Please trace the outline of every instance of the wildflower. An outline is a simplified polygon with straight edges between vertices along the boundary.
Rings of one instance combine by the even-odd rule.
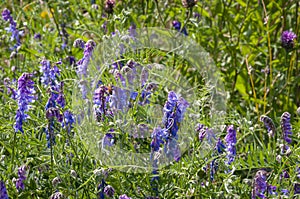
[[[65,59],[69,64],[71,66],[77,63],[76,62],[76,61],[74,56],[67,56]]]
[[[179,128],[179,124],[182,120],[184,116],[184,114],[186,110],[189,105],[187,101],[181,97],[178,97],[176,93],[172,91],[170,91],[168,95],[168,99],[165,104],[163,110],[164,114],[163,119],[163,123],[166,129],[170,131],[170,136],[177,138],[177,132]]]
[[[165,144],[164,143],[163,139],[165,138],[165,133],[166,135],[165,129],[162,129],[158,127],[154,129],[151,135],[152,140],[150,146],[151,147],[153,152],[158,151],[160,147],[161,144]]]
[[[259,170],[256,174],[254,178],[253,189],[252,194],[252,198],[255,199],[256,197],[257,196],[261,198],[266,198],[266,196],[264,194],[267,189],[267,185],[266,178],[267,178],[266,176],[267,172],[263,170]]]
[[[102,30],[103,28],[104,33],[107,33],[107,21],[103,21],[105,22],[101,25]]]
[[[285,170],[284,169],[281,175],[280,173],[280,179],[285,178],[289,178],[290,177],[288,172]]]
[[[102,140],[102,149],[104,149],[107,145],[108,147],[113,146],[114,141],[113,137],[114,139],[114,135],[110,133],[106,133]]]
[[[196,12],[194,12],[193,15],[194,18],[197,19],[198,23],[200,21],[201,17],[200,13]]]
[[[262,115],[260,118],[260,121],[264,123],[264,124],[267,129],[269,137],[270,137],[274,136],[275,132],[275,128],[276,129],[274,124],[271,118],[267,117],[269,116]]]
[[[283,194],[284,195],[288,196],[289,194],[289,190],[287,189],[282,189],[281,191]]]
[[[40,69],[41,74],[42,72],[41,82],[45,85],[43,86],[54,85],[57,83],[55,81],[57,77],[58,76],[60,75],[60,71],[57,66],[54,66],[52,69],[51,66],[50,61],[44,59],[39,63],[41,64]]]
[[[190,8],[196,5],[197,1],[198,0],[182,0],[182,3],[185,8]]]
[[[299,183],[295,183],[294,188],[294,194],[300,194],[300,184]]]
[[[22,31],[18,31],[16,27],[17,25],[13,18],[12,17],[10,11],[6,8],[5,8],[2,13],[2,16],[3,20],[8,21],[9,21],[10,25],[7,29],[6,27],[6,31],[11,33],[12,34],[11,37],[11,41],[17,40],[15,41],[18,42],[14,45],[14,49],[18,49],[18,48],[21,44],[20,37],[23,33]]]
[[[105,11],[109,14],[112,14],[113,13],[113,9],[115,5],[115,0],[106,0],[105,2],[105,6],[104,7]]]
[[[48,120],[48,126],[45,131],[46,135],[47,143],[47,147],[49,148],[54,144],[55,144],[54,124],[54,118],[58,118],[56,119],[60,122],[63,122],[63,116],[60,112],[58,108],[50,107],[46,112],[46,117]]]
[[[87,68],[89,63],[94,49],[96,45],[96,44],[93,40],[89,40],[85,45],[84,50],[84,54],[83,58],[78,61],[77,63],[78,69],[77,68],[77,73],[80,77],[84,76],[85,78],[87,75]],[[83,44],[78,44],[81,45]]]
[[[97,188],[100,192],[99,191],[99,195],[98,199],[104,199],[105,198],[104,193],[104,189],[106,184],[104,180],[105,179],[102,179],[100,184],[99,184]]]
[[[125,194],[121,195],[120,194],[119,199],[132,199]]]
[[[227,135],[225,136],[226,144],[227,142],[226,147],[228,161],[227,162],[228,165],[232,163],[234,160],[236,153],[236,148],[235,146],[237,141],[236,136],[236,130],[235,130],[233,125],[229,125],[227,129]]]
[[[183,33],[186,37],[188,35],[187,31],[185,27],[182,28],[181,25],[182,24],[178,21],[174,20],[172,23],[173,27],[178,31],[182,31],[180,32]]]
[[[219,138],[217,143],[216,144],[215,149],[217,150],[218,154],[224,153],[223,152],[223,151],[226,147],[223,143],[221,139]]]
[[[136,25],[133,23],[132,22],[131,27],[130,25],[128,32],[129,30],[129,35],[132,37],[136,37],[137,35],[136,29]]]
[[[99,6],[96,4],[92,4],[91,8],[92,6],[92,9],[98,10]]]
[[[21,189],[24,190],[25,188],[24,181],[26,178],[26,166],[24,165],[18,168],[18,179],[16,181],[16,187],[19,191]]]
[[[277,187],[276,186],[268,185],[267,188],[269,195],[277,195],[277,192],[276,191]]]
[[[98,121],[104,117],[109,115],[108,109],[108,105],[107,104],[109,100],[109,96],[108,89],[106,86],[102,85],[100,85],[99,88],[98,88],[95,90],[93,98],[94,106],[95,113]]]
[[[84,49],[85,43],[82,39],[76,39],[73,44],[74,49],[75,48],[79,48]]]
[[[70,133],[72,128],[74,127],[72,126],[75,122],[75,119],[72,113],[73,112],[71,112],[68,110],[66,110],[63,115],[64,115],[64,123],[63,121],[62,126],[67,128],[68,133]]]
[[[49,199],[61,199],[66,198],[64,196],[61,192],[57,191],[49,197],[51,198]]]
[[[211,163],[210,164],[210,180],[213,181],[214,180],[214,176],[218,169],[218,164],[217,159],[213,159]]]
[[[61,106],[60,107],[64,108],[65,106],[65,98],[63,92],[63,82],[62,82],[58,85],[52,85],[50,89],[49,88],[50,97],[49,97],[45,107],[45,110],[48,110],[50,108],[55,108],[58,106],[56,106],[57,104]]]
[[[105,195],[109,197],[113,197],[113,196],[115,192],[115,191],[113,187],[109,185],[107,185],[106,187],[105,185],[104,191]]]
[[[288,51],[294,48],[294,39],[298,38],[297,37],[296,34],[291,31],[284,31],[283,33],[282,31],[281,38],[282,47],[284,48]]]
[[[198,123],[195,128],[195,131],[200,133],[199,134],[198,136],[200,141],[202,142],[204,140],[206,133],[206,127],[202,124]]]
[[[5,183],[2,181],[0,181],[0,199],[9,199],[6,187],[5,188]]]
[[[288,136],[292,135],[292,127],[290,121],[290,114],[288,112],[284,112],[281,117],[281,127],[284,141],[288,143],[289,145],[292,141],[292,139]]]
[[[52,185],[55,187],[56,186],[63,181],[58,177],[55,177],[52,181]]]
[[[41,34],[39,33],[35,33],[34,35],[34,39],[39,40],[41,40]]]
[[[11,85],[9,78],[5,78],[4,81],[4,85],[7,89],[7,93],[8,95],[11,94],[11,98],[15,100],[17,99],[17,91],[9,85]]]
[[[24,121],[28,118],[28,115],[24,112],[27,112],[29,108],[29,104],[35,101],[33,100],[35,99],[33,94],[35,93],[34,88],[34,82],[30,79],[32,78],[32,74],[27,73],[23,73],[19,79],[18,80],[18,89],[17,94],[18,108],[15,119],[16,119],[16,122],[14,127],[15,131],[15,132],[22,131],[20,132],[24,133],[22,126]]]
[[[167,142],[166,143],[165,147],[165,151],[167,155],[167,157],[171,158],[173,157],[176,162],[178,162],[181,156],[181,154],[179,146],[175,138],[169,138]]]

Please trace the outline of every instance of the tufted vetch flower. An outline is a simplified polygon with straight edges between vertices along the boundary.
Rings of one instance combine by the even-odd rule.
[[[281,124],[282,134],[284,141],[288,143],[289,144],[291,144],[292,140],[289,136],[293,135],[292,134],[292,127],[290,121],[290,116],[291,116],[288,112],[284,112],[281,117],[281,121],[280,124]]]
[[[29,104],[35,101],[34,92],[35,94],[34,86],[34,82],[30,79],[32,78],[32,74],[27,73],[23,73],[18,80],[18,87],[17,94],[18,108],[15,119],[16,119],[16,122],[14,127],[15,131],[15,132],[22,131],[20,132],[24,133],[22,126],[23,126],[23,122],[28,118],[28,115],[26,113],[28,110],[30,106]]]
[[[284,48],[288,51],[293,49],[294,47],[294,41],[297,37],[296,34],[291,31],[284,31],[283,33],[282,31],[281,38],[282,47]]]
[[[228,165],[232,163],[233,162],[236,155],[236,146],[235,146],[237,141],[236,134],[236,130],[235,130],[233,125],[229,125],[227,129],[227,135],[225,136],[226,144],[227,157],[228,161],[227,162]]]

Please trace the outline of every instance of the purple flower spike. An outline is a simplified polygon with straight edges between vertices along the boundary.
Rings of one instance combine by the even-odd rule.
[[[23,33],[22,31],[18,31],[16,27],[17,27],[17,25],[13,18],[12,18],[11,14],[9,10],[5,8],[2,13],[2,17],[4,21],[9,21],[10,25],[8,28],[5,28],[7,32],[10,32],[11,34],[11,41],[17,40],[15,41],[18,42],[14,45],[13,49],[18,49],[18,48],[21,44],[20,37]]]
[[[162,129],[158,127],[159,128],[155,128],[152,133],[151,138],[152,138],[152,142],[151,142],[150,146],[152,149],[152,151],[158,151],[161,144],[164,144],[163,138],[164,139],[166,135],[165,129]]]
[[[223,153],[223,152],[226,147],[223,143],[221,139],[219,138],[217,143],[216,144],[215,148],[219,154]]]
[[[236,155],[236,148],[235,146],[237,141],[236,136],[236,130],[235,130],[233,125],[229,125],[227,129],[227,134],[225,138],[227,145],[226,144],[227,157],[228,159],[227,164],[229,165],[233,162]]]
[[[132,199],[125,194],[121,195],[120,194],[119,199]]]
[[[29,104],[33,102],[34,102],[35,97],[34,96],[35,91],[34,90],[34,82],[30,79],[32,78],[32,74],[27,73],[23,73],[19,79],[18,80],[18,89],[17,94],[18,108],[15,119],[16,119],[16,122],[14,127],[15,131],[15,132],[22,131],[20,132],[24,133],[22,126],[24,121],[28,118],[28,115],[24,112],[27,112],[29,108]]]
[[[56,77],[60,75],[60,70],[56,67],[58,66],[51,67],[50,61],[44,59],[39,63],[41,64],[40,69],[41,74],[42,72],[41,82],[46,86],[51,85],[55,85],[56,83]]]
[[[13,17],[12,19],[10,11],[6,8],[5,8],[2,13],[2,16],[3,20],[7,21],[11,21],[12,20],[13,22]]]
[[[266,199],[266,196],[264,194],[267,189],[267,183],[266,181],[267,177],[266,176],[267,172],[263,170],[259,170],[256,174],[254,178],[253,189],[252,194],[252,198],[255,199],[257,195],[260,198],[264,198]]]
[[[112,186],[108,185],[104,188],[104,191],[105,195],[109,197],[113,197],[113,196],[115,192],[114,188]]]
[[[295,183],[294,188],[294,194],[300,194],[300,183]]]
[[[284,31],[281,36],[281,41],[283,48],[284,48],[288,51],[293,49],[294,47],[294,39],[298,38],[297,37],[296,34],[291,31]]]
[[[2,181],[0,181],[0,199],[9,199],[6,187],[4,182]]]
[[[274,124],[271,118],[267,117],[269,116],[262,115],[260,118],[260,121],[264,123],[264,124],[267,129],[269,137],[273,137],[275,133],[275,129],[276,129]]]
[[[178,31],[182,31],[180,32],[183,33],[186,37],[188,34],[186,29],[184,26],[181,30],[181,23],[178,21],[174,20],[172,23],[173,27]]]
[[[104,147],[109,147],[113,146],[114,142],[114,139],[113,141],[114,135],[111,133],[106,133],[102,140],[102,149],[106,148]]]
[[[84,51],[84,55],[82,59],[80,59],[77,63],[78,68],[77,73],[80,77],[86,77],[87,75],[87,73],[88,65],[92,56],[93,51],[96,45],[96,44],[93,40],[89,40],[85,45]],[[78,45],[80,45],[79,43]]]
[[[26,166],[24,165],[20,167],[19,166],[18,173],[18,179],[16,181],[16,187],[19,191],[21,189],[24,190],[25,188],[25,186],[23,182],[26,178]]]
[[[112,14],[113,12],[114,7],[116,2],[114,1],[116,0],[106,0],[105,3],[104,9],[108,14]]]
[[[67,128],[68,133],[70,133],[72,128],[73,128],[73,124],[75,123],[75,118],[73,114],[68,110],[67,109],[64,113],[64,121],[62,125],[62,126]]]
[[[289,144],[291,144],[292,140],[289,136],[293,135],[292,134],[292,127],[290,121],[290,116],[291,116],[288,112],[284,112],[281,117],[281,125],[282,133],[284,141],[288,143]]]

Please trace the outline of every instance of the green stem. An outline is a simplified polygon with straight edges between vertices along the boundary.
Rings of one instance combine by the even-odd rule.
[[[16,138],[16,136],[17,132],[14,132],[13,144],[12,149],[11,165],[11,172],[13,169],[14,162],[15,152]]]

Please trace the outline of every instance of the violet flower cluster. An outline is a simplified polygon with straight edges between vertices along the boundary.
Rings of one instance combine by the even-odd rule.
[[[275,133],[276,130],[275,125],[273,122],[273,120],[267,116],[263,115],[260,117],[260,121],[263,122],[268,132],[269,137],[273,137]]]
[[[281,38],[282,47],[284,48],[288,51],[292,50],[294,47],[294,41],[297,37],[296,34],[291,31],[284,31],[283,33],[282,31]]]
[[[60,75],[60,71],[56,65],[52,68],[49,60],[44,59],[39,63],[41,64],[40,68],[40,72],[42,73],[41,81],[43,85],[44,84],[45,87],[50,85],[51,86],[56,84],[56,77]],[[60,62],[57,63],[60,64]]]
[[[273,186],[267,183],[267,172],[263,170],[259,170],[255,175],[253,183],[253,187],[251,197],[252,199],[256,199],[256,197],[262,198],[264,199],[268,198],[265,196],[265,192],[267,192],[271,195],[275,194],[276,195],[277,195],[276,190],[276,186]]]
[[[21,189],[24,190],[25,188],[24,181],[26,178],[26,166],[24,165],[18,168],[18,179],[16,181],[16,187],[19,191]]]
[[[17,112],[15,118],[16,122],[14,127],[15,131],[16,132],[20,131],[24,134],[23,127],[23,122],[29,117],[26,113],[28,110],[30,106],[29,104],[35,101],[34,92],[35,94],[34,86],[34,82],[30,79],[34,76],[33,75],[28,73],[23,73],[18,80],[18,86],[17,95],[18,107]]]
[[[46,134],[47,146],[49,148],[55,144],[55,136],[54,127],[55,123],[54,122],[54,118],[56,118],[61,124],[63,121],[63,115],[61,114],[59,109],[54,107],[50,107],[46,112],[46,117],[48,120],[48,126],[45,131]]]
[[[108,186],[104,179],[102,179],[100,184],[99,184],[97,189],[98,189],[99,192],[98,199],[104,199],[106,194],[107,197],[113,197],[115,193],[115,191],[113,187],[109,185]]]
[[[198,134],[199,141],[202,142],[203,142],[206,137],[207,142],[210,144],[214,143],[213,142],[216,138],[214,130],[211,128],[209,128],[205,126],[202,124],[198,123],[195,128],[195,130]]]
[[[108,14],[112,14],[113,12],[114,6],[115,8],[115,2],[116,4],[115,0],[106,0],[105,2],[104,9]]]
[[[236,146],[235,146],[237,141],[236,134],[236,130],[235,130],[233,125],[229,125],[227,129],[227,135],[225,137],[226,143],[227,159],[228,159],[227,164],[229,165],[233,162],[236,155]]]
[[[17,29],[17,25],[13,18],[12,17],[10,11],[6,8],[5,8],[2,13],[2,17],[4,21],[8,21],[10,24],[8,28],[6,28],[6,31],[10,33],[11,33],[11,41],[12,41],[16,40],[16,44],[14,45],[13,49],[16,49],[21,45],[20,36],[22,36],[23,32],[18,30]]]
[[[96,43],[92,40],[88,40],[85,45],[84,50],[84,54],[83,58],[78,61],[77,64],[77,74],[82,78],[87,76],[88,65],[92,56],[93,51],[96,46]],[[77,45],[81,45],[83,44],[79,44]]]
[[[75,118],[73,114],[73,113],[68,110],[66,110],[63,115],[64,116],[64,120],[62,124],[63,125],[61,126],[66,128],[68,133],[70,133],[72,128],[73,128],[73,124],[75,123]]]
[[[215,145],[214,149],[214,153],[212,153],[212,156],[215,157],[210,163],[209,165],[210,171],[210,180],[213,181],[214,179],[214,177],[218,169],[219,162],[218,157],[219,159],[218,155],[222,154],[224,151],[226,147],[223,143],[221,139],[219,138]],[[198,138],[199,136],[199,141],[202,142],[204,141],[204,138],[206,138],[208,143],[211,144],[214,142],[212,141],[216,139],[216,137],[214,131],[212,128],[209,128],[203,125],[198,123],[195,128],[195,131],[199,133]],[[203,168],[206,173],[208,171],[207,166],[206,166]]]
[[[108,87],[104,86],[105,85],[100,85],[99,88],[96,89],[93,96],[94,110],[94,111],[96,115],[97,121],[101,121],[102,120],[106,117],[108,116],[112,116],[112,112],[109,109],[108,103],[110,98],[109,99],[109,94]]]
[[[84,79],[85,78],[87,77],[88,67],[88,65],[92,56],[93,51],[96,46],[96,43],[92,40],[88,40],[85,45],[84,50],[84,55],[82,59],[81,59],[76,63],[77,67],[77,74],[80,78],[82,80],[80,85],[79,86],[82,93],[82,98],[85,99],[86,99],[87,95],[87,87],[86,83]],[[77,45],[81,45],[83,44],[79,44]]]
[[[119,199],[131,199],[131,197],[129,197],[125,194],[121,195],[120,194]]]
[[[181,22],[174,20],[172,23],[173,27],[178,31],[179,31],[186,36],[188,36],[188,35],[187,31],[185,27],[182,28],[181,26]]]
[[[166,141],[165,147],[165,151],[167,155],[172,157],[177,161],[179,160],[180,156],[179,145],[178,147],[177,141],[178,137],[177,133],[179,129],[180,123],[183,119],[184,115],[189,104],[184,98],[178,96],[174,91],[170,91],[168,95],[168,99],[165,104],[163,110],[164,115],[162,121],[162,122],[167,133],[165,141]]]
[[[197,1],[198,0],[182,0],[182,3],[185,8],[191,8],[196,5]]]
[[[46,110],[48,110],[50,108],[56,108],[58,104],[61,108],[64,108],[66,103],[63,91],[63,82],[59,83],[61,84],[52,85],[49,89],[49,95],[50,95],[46,104],[45,109]]]
[[[114,188],[112,186],[108,185],[106,187],[105,185],[104,192],[107,197],[113,197],[115,192]]]
[[[4,182],[2,181],[0,181],[0,199],[9,199],[6,187]]]
[[[7,89],[7,94],[12,96],[10,97],[14,100],[18,99],[17,98],[17,92],[12,86],[11,88],[11,83],[9,79],[10,78],[5,78],[4,81],[4,85]]]
[[[292,140],[289,136],[293,135],[292,134],[292,127],[290,121],[290,116],[291,116],[288,112],[284,112],[281,117],[281,126],[283,139],[286,143],[291,144]]]
[[[164,151],[168,158],[171,158],[178,162],[180,158],[180,150],[177,141],[178,137],[177,133],[179,129],[180,123],[182,121],[187,108],[189,105],[187,101],[183,98],[178,96],[174,91],[170,91],[168,95],[168,99],[166,102],[163,110],[164,114],[162,121],[164,128],[157,127],[153,131],[151,135],[152,140],[150,144],[151,149],[150,158],[152,165],[153,170],[152,173],[154,176],[151,181],[152,186],[154,191],[157,191],[157,187],[153,184],[158,178],[158,157],[155,156],[159,151],[161,145],[164,145]]]

